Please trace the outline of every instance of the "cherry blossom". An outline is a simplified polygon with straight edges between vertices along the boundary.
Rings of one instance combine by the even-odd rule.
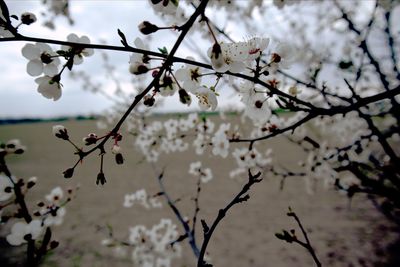
[[[148,56],[137,53],[133,53],[130,57],[129,66],[129,72],[137,75],[146,73],[149,69],[150,68],[148,60]],[[148,48],[144,43],[139,37],[137,37],[134,42],[135,46],[140,49],[146,50]]]
[[[132,206],[136,203],[140,204],[141,205],[147,209],[154,208],[161,208],[162,204],[157,197],[153,197],[149,196],[148,195],[145,189],[139,189],[141,190],[137,190],[135,193],[127,194],[125,195],[124,200],[123,206],[127,208],[133,207]]]
[[[186,65],[185,67],[180,69],[176,71],[175,75],[177,79],[183,82],[182,87],[186,90],[192,93],[194,93],[197,88],[201,85],[201,71],[199,67],[190,65]],[[187,57],[188,60],[194,60],[194,58],[192,57]]]
[[[234,43],[227,43],[215,44],[208,50],[208,54],[211,60],[212,65],[214,69],[218,72],[224,72],[228,71],[232,72],[237,73],[244,71],[247,65],[251,65],[251,62],[258,57],[260,57],[261,53],[266,49],[269,43],[269,39],[267,38],[253,37],[247,41]]]
[[[27,73],[32,76],[38,76],[43,73],[48,76],[55,76],[58,72],[58,66],[60,63],[60,61],[56,54],[48,44],[40,43],[34,44],[26,44],[22,49],[22,54],[25,58],[29,60],[27,67]]]
[[[217,94],[210,89],[206,87],[202,86],[203,87],[199,87],[195,92],[195,94],[198,99],[198,103],[201,110],[207,110],[209,109],[214,110],[217,108],[218,102],[216,95]]]
[[[13,184],[10,180],[10,178],[2,174],[0,174],[0,202],[9,200],[9,199],[13,197],[14,193],[13,192]]]
[[[269,71],[275,72],[278,67],[282,69],[287,69],[291,67],[295,60],[295,52],[294,47],[286,43],[279,43],[277,44],[276,44],[275,48],[271,50],[271,56],[270,60],[271,62],[271,66],[269,69]]]
[[[60,99],[61,95],[62,95],[61,84],[56,80],[52,77],[46,75],[35,79],[35,81],[38,85],[38,92],[44,96],[45,98],[52,99],[55,101],[59,99]]]
[[[18,222],[13,225],[11,229],[11,233],[10,234],[6,236],[6,239],[10,245],[17,246],[27,242],[28,239],[36,240],[41,234],[43,229],[40,220],[33,220],[28,224],[25,222]]]
[[[77,65],[81,64],[83,61],[83,57],[88,57],[94,54],[94,50],[90,48],[83,48],[85,47],[78,44],[91,44],[90,43],[90,39],[86,36],[84,35],[80,37],[74,33],[72,33],[67,36],[67,40],[68,42],[79,43],[77,44],[72,46],[73,47],[62,45],[61,49],[68,52],[73,52],[74,58],[73,57],[73,62],[76,66]]]
[[[8,154],[23,154],[26,149],[26,147],[22,145],[19,139],[12,139],[8,141],[4,144],[5,145],[0,147],[0,152],[3,151]]]
[[[244,115],[250,118],[254,123],[261,124],[266,122],[271,116],[272,112],[270,106],[269,108],[268,99],[266,93],[257,90],[254,84],[250,82],[244,82],[241,88],[242,98],[242,102],[244,103],[245,107]]]
[[[145,227],[144,225],[137,225],[130,228],[129,243],[133,246],[132,259],[137,266],[142,267],[152,266],[157,267],[167,267],[171,266],[171,261],[175,258],[180,257],[182,249],[181,245],[178,243],[171,246],[170,244],[178,238],[179,234],[177,230],[177,226],[169,219],[161,219],[159,223],[150,228]]]
[[[201,182],[206,183],[210,181],[213,177],[212,172],[210,168],[202,168],[202,163],[199,161],[198,161],[190,164],[189,170],[189,174],[200,177],[201,181]]]
[[[230,128],[230,123],[222,123],[219,128],[215,133],[211,140],[212,142],[213,147],[212,152],[215,156],[219,155],[224,158],[228,157],[229,151],[229,141],[227,136],[227,132]]]

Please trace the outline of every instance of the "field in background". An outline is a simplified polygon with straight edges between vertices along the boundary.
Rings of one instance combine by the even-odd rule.
[[[73,179],[64,179],[61,172],[73,165],[76,159],[72,146],[54,137],[51,129],[53,122],[0,126],[0,141],[17,138],[29,149],[21,157],[9,156],[8,165],[15,176],[26,178],[37,175],[39,183],[28,195],[28,199],[39,201],[56,186],[66,188],[80,186],[76,197],[67,207],[67,212],[63,225],[54,228],[54,235],[61,244],[46,261],[44,266],[132,266],[129,254],[122,259],[115,256],[112,249],[101,246],[101,240],[107,237],[106,224],[113,226],[115,235],[122,239],[127,237],[129,227],[138,224],[152,225],[158,223],[160,218],[167,217],[176,221],[172,212],[166,205],[161,209],[146,210],[138,205],[128,209],[122,206],[124,195],[145,187],[149,194],[158,193],[157,176],[165,166],[165,183],[167,190],[172,197],[182,200],[176,205],[190,217],[195,206],[191,198],[196,192],[196,179],[188,174],[189,163],[200,159],[193,151],[166,155],[154,166],[146,163],[140,153],[132,148],[132,138],[125,134],[122,144],[124,150],[125,164],[121,166],[115,164],[111,152],[105,156],[105,174],[108,182],[102,187],[95,184],[100,164],[99,158],[94,155],[86,159],[76,170]],[[286,214],[288,206],[292,207],[300,217],[310,234],[311,241],[314,246],[323,266],[389,266],[382,263],[388,258],[386,247],[397,239],[391,227],[364,196],[356,196],[351,202],[337,192],[320,187],[314,195],[307,194],[302,178],[286,180],[284,190],[280,190],[280,181],[266,173],[264,180],[250,191],[250,201],[234,207],[217,229],[208,251],[215,267],[238,266],[264,267],[303,266],[313,266],[312,259],[303,248],[276,239],[274,234],[284,229],[298,228]],[[224,207],[241,188],[244,181],[229,179],[229,173],[235,161],[212,157],[207,154],[201,160],[214,171],[214,180],[204,185],[200,199],[200,217],[209,222],[216,216],[218,209]],[[290,165],[296,164],[303,155],[283,139],[276,138],[263,144],[274,149],[277,160]],[[93,121],[68,121],[61,123],[68,128],[71,138],[79,143],[82,138],[93,131],[101,134]],[[175,267],[195,266],[195,259],[187,244],[183,242],[184,248],[183,258],[171,265]],[[16,252],[1,247],[1,258],[11,259]],[[1,226],[0,231],[3,237],[10,228]],[[201,227],[198,227],[199,237],[201,241]]]

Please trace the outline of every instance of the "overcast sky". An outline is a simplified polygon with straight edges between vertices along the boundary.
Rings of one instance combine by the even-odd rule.
[[[37,22],[29,26],[23,25],[20,29],[21,33],[28,36],[66,40],[66,36],[71,33],[88,36],[92,43],[101,43],[105,41],[111,45],[121,45],[116,29],[121,29],[125,34],[129,42],[133,43],[136,37],[144,37],[138,32],[137,25],[144,20],[148,20],[159,25],[166,25],[154,13],[147,0],[115,0],[111,1],[99,0],[70,0],[70,7],[71,15],[75,23],[70,25],[67,19],[61,16],[55,20],[56,30],[51,30],[42,26],[46,19],[40,14],[47,9],[41,4],[42,0],[6,0],[11,14],[19,15],[26,11],[34,12],[38,18]],[[84,115],[95,114],[110,109],[113,103],[100,94],[94,94],[84,90],[81,82],[70,79],[68,73],[63,73],[62,79],[63,89],[62,97],[57,101],[47,99],[37,92],[37,86],[33,78],[26,73],[27,60],[21,55],[21,48],[26,44],[23,42],[0,42],[0,101],[0,118],[11,117],[49,117],[69,115]],[[290,40],[291,35],[284,35],[288,29],[284,30],[286,20],[282,12],[287,10],[286,15],[293,16],[298,15],[288,6],[282,11],[270,6],[263,10],[268,12],[265,19],[256,12],[252,14],[256,20],[263,22],[250,32],[240,28],[233,19],[231,24],[221,20],[224,16],[221,10],[207,14],[211,19],[219,25],[223,25],[236,41],[241,41],[246,38],[254,36],[269,37],[280,33],[281,37],[276,37]],[[116,85],[109,76],[103,65],[102,52],[96,50],[94,56],[85,59],[83,64],[74,66],[73,71],[85,71],[96,82],[100,82],[106,92],[110,93],[114,92]],[[115,68],[115,77],[119,80],[124,91],[132,90],[131,75],[128,71],[130,53],[122,52],[107,52],[111,63]],[[179,33],[168,30],[158,32],[152,35],[157,42],[152,42],[150,49],[157,51],[157,47],[167,46],[170,50]],[[163,110],[168,111],[186,110],[185,106],[179,103],[178,96],[168,97]],[[232,99],[230,91],[220,89],[219,107],[238,103],[238,97]],[[304,21],[309,24],[313,24],[312,19],[313,1],[304,1],[305,10],[309,9]],[[178,56],[184,57],[195,54],[184,43],[177,52]],[[201,43],[201,38],[196,36],[191,39],[199,46],[207,50],[211,43]],[[319,35],[316,41],[325,41],[331,37],[329,30],[326,35]],[[198,109],[197,104],[192,102],[191,109]],[[374,1],[365,1],[367,7]],[[54,45],[52,49],[56,50],[60,47]],[[358,12],[362,14],[368,14],[368,12]]]

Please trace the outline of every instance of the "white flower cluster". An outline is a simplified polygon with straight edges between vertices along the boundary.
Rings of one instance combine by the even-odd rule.
[[[139,132],[135,141],[135,145],[137,145],[149,162],[153,162],[157,161],[160,154],[161,153],[181,152],[187,150],[190,146],[181,137],[181,132],[185,132],[195,127],[197,120],[197,114],[191,114],[185,119],[176,120],[172,119],[168,120],[163,123],[156,121],[148,125],[140,127]]]
[[[256,58],[260,57],[262,53],[267,47],[269,43],[269,38],[264,38],[255,37],[245,42],[230,43],[226,43],[216,44],[208,50],[208,56],[210,57],[213,68],[218,72],[224,73],[228,71],[236,73],[239,73],[243,71],[248,67],[252,66],[253,62]]]
[[[149,196],[146,191],[145,189],[139,189],[141,190],[137,190],[135,193],[127,194],[125,195],[124,200],[123,206],[127,208],[133,207],[132,206],[136,203],[137,203],[147,209],[154,208],[160,208],[162,207],[162,203],[160,201],[157,197],[158,196]]]
[[[35,77],[44,74],[43,76],[35,79],[35,81],[38,85],[38,92],[48,99],[58,100],[62,95],[60,79],[61,81],[61,74],[65,67],[72,69],[73,64],[78,65],[83,62],[83,56],[87,57],[93,55],[94,49],[86,48],[79,44],[90,44],[90,39],[86,36],[78,37],[76,34],[72,33],[67,36],[67,41],[75,43],[72,47],[64,45],[56,53],[48,44],[40,43],[33,44],[27,43],[22,49],[22,55],[28,60],[27,69],[28,74]],[[64,57],[67,61],[61,71],[59,72],[58,68],[61,63],[59,57]]]
[[[210,168],[204,168],[202,167],[202,163],[199,161],[198,161],[190,164],[189,170],[189,174],[191,174],[200,178],[201,182],[206,183],[212,180],[213,176],[212,172]]]
[[[61,187],[55,187],[49,194],[45,196],[47,204],[43,203],[43,205],[38,212],[38,215],[42,217],[43,223],[45,226],[60,225],[62,224],[64,217],[66,213],[66,210],[64,206],[66,200],[64,198],[64,193]]]
[[[180,257],[182,249],[179,243],[172,245],[170,244],[177,239],[179,235],[177,230],[177,226],[169,219],[161,219],[161,221],[156,225],[149,229],[142,225],[137,225],[130,228],[129,244],[133,246],[132,256],[135,266],[142,267],[167,267],[171,266],[171,261],[176,258]]]
[[[256,124],[261,124],[265,123],[271,118],[272,112],[270,105],[268,103],[269,98],[266,92],[256,87],[254,83],[247,81],[245,81],[240,88],[240,90],[242,97],[242,101],[245,107],[244,115],[248,117]]]
[[[272,150],[268,149],[264,154],[260,153],[257,149],[253,148],[251,151],[247,148],[236,148],[232,153],[233,156],[237,163],[238,167],[230,172],[230,177],[235,177],[242,174],[246,173],[249,169],[254,172],[262,170],[272,162],[272,155],[271,157]]]
[[[19,139],[14,139],[10,140],[5,143],[0,143],[0,155],[15,154],[21,154],[25,152],[26,148],[26,147],[22,145]]]

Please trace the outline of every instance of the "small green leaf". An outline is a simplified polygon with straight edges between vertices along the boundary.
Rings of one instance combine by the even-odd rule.
[[[162,48],[158,48],[159,51],[164,55],[168,55],[168,51],[166,47],[165,46]]]

